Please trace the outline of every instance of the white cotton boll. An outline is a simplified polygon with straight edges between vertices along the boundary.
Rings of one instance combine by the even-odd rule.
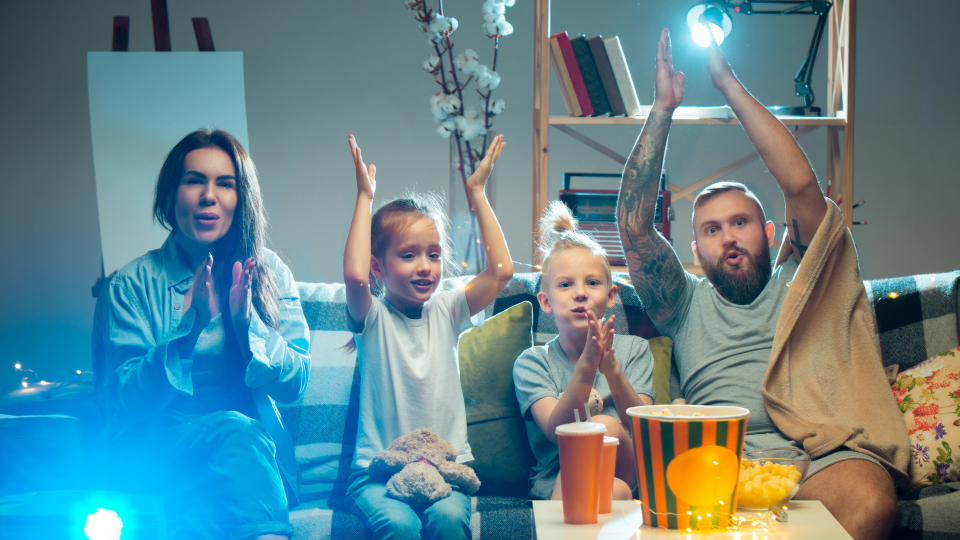
[[[462,102],[456,95],[452,94],[448,95],[441,101],[439,105],[442,111],[448,115],[452,114],[458,111],[460,107]]]
[[[503,3],[505,7],[511,7],[515,5],[515,0],[503,0],[502,3]]]
[[[511,23],[508,22],[504,19],[497,23],[498,28],[498,32],[500,36],[507,36],[513,33],[514,29]]]
[[[464,74],[469,75],[477,73],[479,68],[483,67],[477,60],[471,59],[466,62],[460,69]]]
[[[503,19],[503,15],[494,13],[486,13],[483,17],[486,23],[491,23],[495,24],[499,21]]]
[[[448,138],[457,131],[457,125],[455,121],[450,119],[443,122],[437,129],[437,133],[444,137],[444,138]]]
[[[429,34],[428,32],[426,42],[428,46],[433,47],[442,40],[442,36],[438,33],[434,32]]]
[[[446,119],[449,115],[443,109],[441,105],[445,100],[445,96],[439,93],[430,97],[431,112],[433,116],[434,121],[438,123]]]
[[[501,78],[496,72],[488,69],[485,69],[483,73],[477,73],[477,82],[478,88],[485,91],[490,90],[494,90],[499,86]]]
[[[476,119],[472,119],[461,116],[456,117],[457,128],[463,138],[467,140],[472,140],[487,133],[482,120]]]
[[[430,22],[428,26],[429,31],[444,34],[450,34],[458,28],[458,19],[451,17],[444,17],[435,13],[433,18]]]
[[[478,64],[477,60],[478,56],[474,50],[470,49],[466,49],[463,53],[456,56],[454,62],[457,69],[468,75],[474,72]]]
[[[428,73],[435,73],[439,66],[441,59],[435,55],[430,55],[423,65],[423,70]]]
[[[475,107],[471,106],[464,107],[464,112],[463,116],[468,120],[472,121],[476,121],[481,118],[481,114],[479,110]]]
[[[488,111],[491,115],[496,116],[502,113],[505,108],[505,101],[502,99],[497,99],[489,104]]]
[[[445,87],[448,93],[452,93],[457,91],[457,86],[455,85],[457,84],[452,81],[448,81],[445,83]]]
[[[490,22],[486,22],[483,26],[484,33],[489,37],[494,37],[498,35],[497,30],[498,32],[496,23]]]

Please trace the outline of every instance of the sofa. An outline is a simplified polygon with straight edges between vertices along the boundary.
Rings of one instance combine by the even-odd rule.
[[[543,344],[558,333],[553,316],[540,310],[535,296],[540,284],[540,273],[517,273],[494,303],[476,317],[482,325],[461,336],[459,363],[468,419],[468,436],[477,461],[474,465],[483,486],[475,498],[471,524],[475,539],[528,539],[534,537],[532,507],[526,497],[529,468],[534,462],[526,440],[525,429],[513,391],[511,365],[520,352],[534,343]],[[344,290],[341,284],[299,283],[301,301],[311,331],[312,378],[304,398],[280,409],[294,443],[302,474],[301,504],[290,511],[296,540],[331,538],[369,538],[359,520],[350,513],[344,498],[356,437],[359,385],[355,354],[342,347],[352,338],[347,330]],[[957,312],[960,271],[956,272],[869,281],[865,285],[875,311],[883,360],[891,376],[922,366],[929,358],[960,346]],[[900,514],[894,538],[960,539],[960,482],[940,482],[917,489],[903,491],[899,498]],[[670,338],[659,336],[625,274],[615,274],[619,299],[608,315],[616,313],[616,332],[641,336],[650,340],[655,357],[654,382],[658,403],[669,403]],[[469,277],[446,279],[441,287],[452,288],[465,284]],[[955,359],[960,374],[960,355]]]
[[[469,439],[477,460],[473,465],[483,484],[475,497],[471,525],[475,539],[531,539],[534,535],[532,503],[526,498],[529,469],[533,463],[512,384],[512,365],[520,351],[553,338],[557,331],[552,315],[542,312],[536,300],[540,273],[516,274],[494,303],[476,317],[477,327],[461,336],[459,360],[467,413]],[[301,474],[300,504],[290,510],[296,540],[370,538],[360,521],[350,513],[344,497],[357,434],[359,378],[355,354],[343,346],[349,342],[343,284],[299,283],[301,301],[311,332],[311,374],[307,391],[299,401],[279,408],[294,444]],[[960,378],[960,355],[938,358],[937,354],[959,348],[958,295],[960,276],[958,272],[869,281],[865,285],[874,305],[883,360],[889,371],[908,426],[918,431],[928,418],[915,415],[930,408],[924,400],[937,399],[922,386],[940,381],[929,363],[956,365],[956,379],[944,379],[948,385]],[[0,479],[19,479],[0,484],[0,522],[19,510],[9,499],[24,499],[22,491],[60,493],[72,498],[83,489],[98,489],[91,473],[64,486],[56,461],[65,459],[64,449],[70,449],[70,469],[85,446],[90,463],[95,463],[97,422],[92,387],[73,383],[68,398],[36,401],[0,400],[0,447],[7,458],[0,467]],[[960,539],[960,482],[916,478],[918,488],[900,493],[900,514],[894,538]],[[648,338],[655,355],[654,382],[658,403],[668,403],[672,343],[654,328],[625,274],[614,275],[619,288],[617,304],[608,314],[617,314],[616,331]],[[948,436],[956,436],[954,450],[960,458],[960,409],[943,407],[948,435],[931,432],[926,463],[918,449],[917,465],[960,468],[941,448]],[[39,474],[25,466],[18,456],[46,455]],[[464,285],[469,277],[445,279],[440,286],[447,289]],[[80,419],[46,416],[39,422],[24,421],[25,415],[72,415]],[[960,385],[955,392],[955,406],[960,406]]]

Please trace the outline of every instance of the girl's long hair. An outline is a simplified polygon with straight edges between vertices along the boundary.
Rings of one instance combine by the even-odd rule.
[[[227,299],[232,282],[232,268],[235,262],[253,258],[256,263],[251,273],[252,303],[263,323],[278,330],[280,321],[277,289],[272,272],[263,262],[262,254],[266,240],[267,220],[255,165],[243,146],[232,136],[221,130],[200,129],[187,135],[168,154],[162,166],[157,180],[153,210],[154,219],[170,232],[177,232],[175,209],[178,191],[183,174],[185,157],[192,151],[203,148],[216,148],[222,150],[230,157],[236,171],[237,204],[230,229],[224,237],[217,241],[213,249],[214,261],[212,272],[215,287],[222,303]]]

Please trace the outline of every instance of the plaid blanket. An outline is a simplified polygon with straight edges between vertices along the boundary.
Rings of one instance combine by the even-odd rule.
[[[353,339],[347,328],[344,285],[340,284],[299,283],[301,302],[311,333],[312,364],[309,387],[301,400],[279,408],[294,442],[302,474],[301,505],[290,512],[296,540],[329,538],[364,539],[370,537],[358,519],[349,512],[344,497],[357,435],[359,376],[354,352],[343,347]],[[870,281],[865,284],[875,310],[884,362],[905,369],[958,344],[958,272]],[[903,537],[942,540],[960,538],[960,526],[952,516],[959,516],[960,493],[948,486],[935,486],[900,499],[901,518],[896,532]],[[474,538],[532,539],[532,507],[523,499],[508,497],[475,497],[472,524]],[[516,274],[494,303],[475,317],[475,325],[526,299],[533,305],[534,340],[542,344],[556,336],[557,328],[553,316],[540,310],[536,297],[540,284],[540,273]],[[625,273],[613,276],[619,287],[617,305],[606,314],[616,314],[616,332],[651,338],[658,335]],[[443,280],[441,287],[448,290],[466,284],[470,276]]]
[[[908,369],[944,351],[958,346],[958,283],[960,271],[947,273],[919,275],[864,282],[874,308],[883,358],[886,366],[897,365],[900,371]]]

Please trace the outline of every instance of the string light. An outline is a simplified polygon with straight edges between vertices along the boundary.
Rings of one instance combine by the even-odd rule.
[[[776,531],[779,521],[787,521],[785,512],[781,515],[785,518],[780,520],[775,513],[781,510],[775,506],[766,511],[757,513],[755,517],[747,517],[730,514],[708,512],[704,510],[701,514],[697,509],[684,511],[691,521],[694,515],[697,519],[689,527],[685,528],[686,532],[723,531],[735,533],[734,539],[741,539],[743,531],[752,533],[754,539],[758,539],[757,533],[768,534]],[[726,526],[715,525],[714,519],[728,518],[729,522]],[[679,516],[681,515],[667,512],[655,512],[659,517],[670,516]],[[643,502],[639,500],[634,500],[639,506],[643,506]],[[719,504],[724,504],[722,500]],[[784,506],[784,511],[788,508]]]

